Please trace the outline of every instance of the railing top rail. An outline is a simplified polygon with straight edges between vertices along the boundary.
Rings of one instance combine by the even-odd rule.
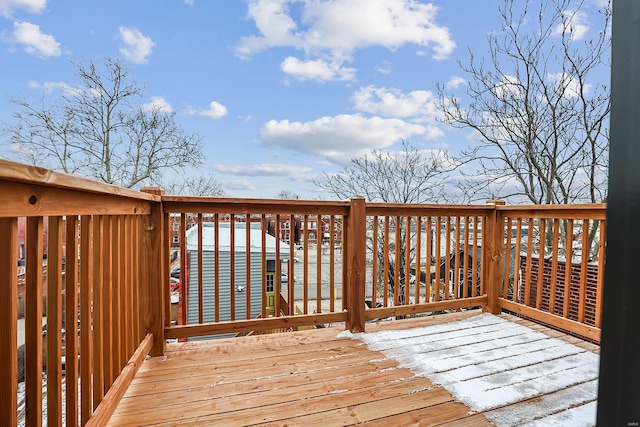
[[[48,187],[79,191],[89,193],[122,197],[140,200],[155,201],[159,201],[160,197],[149,194],[104,183],[99,182],[85,178],[79,177],[57,172],[37,166],[23,164],[2,159],[0,159],[0,182],[2,181],[40,185]]]
[[[287,214],[293,213],[300,214],[320,214],[347,215],[349,211],[349,201],[292,200],[270,199],[242,199],[230,198],[183,196],[165,196],[162,199],[165,211],[178,213],[185,212],[226,212],[261,213],[265,212]]]
[[[366,209],[367,215],[384,215],[394,214],[416,216],[481,216],[486,214],[495,210],[494,205],[455,205],[433,204],[402,204],[380,203],[366,203]]]
[[[514,205],[496,206],[496,210],[501,212],[508,216],[536,217],[543,218],[551,218],[582,219],[586,218],[602,220],[606,219],[606,204],[571,204],[567,205]]]

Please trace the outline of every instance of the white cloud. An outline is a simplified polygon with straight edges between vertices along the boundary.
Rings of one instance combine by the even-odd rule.
[[[77,96],[82,94],[82,89],[69,86],[66,82],[60,81],[52,81],[48,82],[40,83],[36,81],[29,81],[28,87],[32,89],[42,89],[46,95],[57,90],[61,91],[64,95],[73,96]]]
[[[193,6],[195,2],[195,0],[184,0],[184,4],[188,5],[189,6]]]
[[[197,114],[211,118],[215,120],[220,118],[226,115],[228,111],[226,107],[218,102],[212,101],[209,105],[209,109],[196,112]]]
[[[426,125],[425,139],[430,140],[432,140],[445,137],[444,136],[444,132],[439,127],[432,125]]]
[[[213,169],[221,173],[244,176],[292,176],[303,175],[312,173],[312,169],[310,167],[273,163],[264,163],[266,164],[252,165],[231,165],[217,164],[212,166]]]
[[[573,76],[560,72],[557,73],[549,74],[549,79],[553,81],[556,85],[556,93],[562,93],[565,98],[574,98],[580,96],[581,94],[580,82]],[[592,84],[584,84],[582,91],[585,94],[589,93],[590,89],[592,88]]]
[[[24,46],[24,50],[29,54],[46,58],[47,57],[59,56],[61,53],[60,45],[52,35],[42,33],[38,25],[26,22],[13,22],[13,28],[14,28],[12,41]]]
[[[215,120],[227,115],[228,111],[226,107],[220,103],[215,101],[213,101],[209,104],[209,108],[205,110],[199,110],[191,106],[186,106],[183,110],[186,115],[199,115],[208,117]]]
[[[402,139],[407,139],[414,135],[424,135],[427,129],[421,125],[409,123],[399,119],[386,119],[378,117],[368,118],[356,113],[356,115],[340,115],[333,117],[324,117],[307,123],[272,120],[266,123],[261,130],[261,139],[266,146],[284,148],[303,153],[320,156],[337,163],[343,163],[348,161],[353,157],[358,157],[373,150],[387,147]]]
[[[391,71],[391,63],[388,61],[383,61],[376,67],[376,71],[377,71],[382,74],[389,74]]]
[[[252,191],[256,189],[256,187],[249,181],[245,179],[246,180],[227,181],[223,181],[223,185],[225,189],[232,190],[241,190]]]
[[[495,85],[494,89],[496,96],[500,99],[520,99],[523,95],[523,90],[522,85],[520,81],[517,77],[505,75],[503,78],[503,80]]]
[[[599,8],[611,7],[611,0],[593,0],[593,3]]]
[[[241,57],[249,57],[254,53],[271,47],[282,46],[287,46],[302,47],[301,41],[292,33],[298,26],[288,14],[288,0],[252,0],[248,6],[248,17],[254,20],[257,28],[261,36],[254,35],[243,37],[240,44],[236,48],[236,54]]]
[[[0,15],[9,18],[12,16],[14,10],[24,10],[29,13],[33,14],[37,14],[43,12],[46,6],[47,0],[0,0]]]
[[[197,109],[189,105],[188,105],[183,108],[183,113],[188,116],[196,115],[198,113]]]
[[[427,116],[434,117],[437,113],[434,103],[434,96],[432,92],[420,90],[410,92],[406,94],[397,89],[371,86],[359,88],[352,97],[356,109],[361,111],[393,117],[406,117]]]
[[[20,143],[10,143],[8,147],[9,152],[22,156],[26,155],[27,156],[35,156],[36,154],[35,148],[33,146]]]
[[[334,81],[343,81],[354,80],[356,69],[343,67],[341,62],[337,61],[330,63],[323,60],[300,60],[294,57],[288,57],[281,63],[281,70],[299,80]]]
[[[586,34],[589,28],[587,24],[587,14],[582,11],[577,11],[568,10],[563,13],[563,19],[561,23],[557,25],[553,33],[556,36],[561,36],[566,32],[571,40],[578,40],[583,38]]]
[[[237,55],[246,58],[258,52],[275,47],[290,47],[303,50],[309,59],[323,58],[325,62],[339,64],[350,61],[354,51],[374,46],[381,46],[392,50],[408,44],[419,46],[420,50],[429,49],[434,59],[444,59],[449,57],[456,46],[447,28],[436,23],[438,8],[430,4],[421,3],[414,0],[348,0],[318,1],[306,0],[301,2],[297,0],[251,0],[248,7],[248,17],[254,21],[259,34],[242,37],[235,50]],[[297,14],[293,14],[290,9],[294,4]]]
[[[148,63],[153,48],[155,44],[150,37],[143,35],[139,30],[121,26],[119,29],[120,38],[123,44],[120,47],[119,51],[129,61],[139,64],[143,64]]]
[[[449,89],[456,89],[466,82],[467,81],[463,78],[458,76],[452,76],[446,84],[446,88]]]
[[[142,104],[142,110],[149,112],[155,110],[167,113],[171,113],[173,110],[171,104],[162,97],[156,96],[152,96],[150,102]]]

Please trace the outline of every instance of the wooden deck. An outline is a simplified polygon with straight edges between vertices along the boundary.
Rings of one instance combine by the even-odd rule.
[[[416,376],[410,369],[400,367],[397,361],[380,352],[371,350],[362,340],[339,336],[342,327],[199,342],[169,344],[166,356],[148,359],[142,366],[110,421],[110,426],[173,425],[282,425],[325,426],[363,424],[372,425],[487,426],[493,425],[486,417],[492,411],[474,411],[458,401],[443,387],[422,376]],[[478,310],[367,325],[367,332],[407,329],[449,323],[479,315]],[[509,315],[499,317],[566,341],[592,352],[598,352],[600,347]],[[546,399],[539,397],[509,404],[513,412]]]

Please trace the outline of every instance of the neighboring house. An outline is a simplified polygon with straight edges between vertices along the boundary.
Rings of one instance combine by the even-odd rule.
[[[169,218],[170,226],[169,237],[170,235],[170,244],[171,248],[176,249],[180,248],[181,226],[181,215],[179,214],[172,213]],[[197,216],[192,214],[186,214],[185,217],[186,228],[187,230],[194,226],[197,222]],[[214,221],[212,217],[208,215],[203,217],[203,221],[208,222]],[[222,221],[224,216],[222,216],[221,219]]]
[[[277,236],[279,240],[288,244],[298,242],[300,238],[300,218],[295,215],[282,214],[277,216],[273,215],[267,215],[267,229],[269,234],[273,236]],[[276,219],[277,221],[277,226],[278,230],[276,233]]]
[[[310,244],[329,244],[331,238],[331,234],[333,234],[333,240],[335,245],[341,245],[342,241],[343,218],[339,216],[334,218],[333,231],[331,229],[330,217],[322,216],[319,218],[315,215],[308,215],[306,227],[302,218],[299,219],[301,232],[302,236],[300,242],[305,241]]]
[[[245,319],[247,312],[247,289],[250,290],[250,307],[251,319],[262,313],[262,249],[263,234],[260,223],[251,223],[248,231],[250,235],[249,261],[250,267],[250,277],[246,275],[247,253],[246,240],[247,222],[234,222],[234,256],[231,260],[231,223],[221,221],[218,225],[217,248],[215,223],[203,222],[202,255],[203,319],[205,323],[215,321],[215,257],[218,256],[219,321],[231,320],[230,299],[233,291],[235,303],[234,319]],[[186,231],[187,269],[182,280],[187,283],[187,324],[200,323],[198,317],[198,239],[199,229],[197,225]],[[283,242],[279,242],[271,235],[265,234],[267,308],[275,307],[275,296],[274,289],[276,269],[276,245],[279,243],[281,261],[289,261],[289,245]],[[232,289],[231,280],[232,268],[234,281]]]
[[[331,222],[329,216],[307,215],[306,226],[304,215],[294,215],[280,214],[277,219],[278,226],[276,227],[276,215],[267,215],[268,233],[273,236],[278,236],[281,241],[291,244],[290,243],[329,244],[331,237]],[[335,245],[341,245],[342,241],[342,217],[338,216],[334,217],[333,232],[333,240]]]
[[[27,217],[18,217],[18,276],[24,275],[25,271],[26,243],[27,239],[26,232]],[[44,220],[43,223],[43,256],[45,260],[48,250],[48,221]],[[63,245],[63,255],[65,249]]]

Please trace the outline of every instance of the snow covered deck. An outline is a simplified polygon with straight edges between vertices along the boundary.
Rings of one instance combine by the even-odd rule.
[[[507,314],[497,316],[474,311],[368,324],[366,334],[345,333],[344,327],[199,342],[169,344],[165,357],[151,358],[145,361],[110,420],[112,426],[137,425],[350,425],[360,423],[373,425],[489,426],[540,425],[587,426],[595,423],[599,359],[597,346]]]

